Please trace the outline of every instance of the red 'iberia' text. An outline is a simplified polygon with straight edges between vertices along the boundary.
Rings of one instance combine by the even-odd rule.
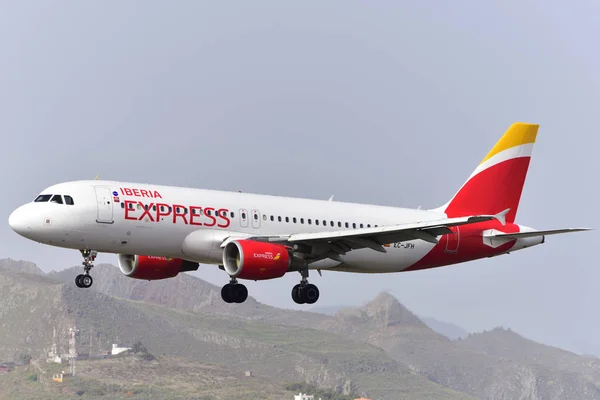
[[[154,190],[149,190],[133,188],[120,188],[121,194],[125,196],[145,197],[152,198],[162,198],[161,194],[158,191]]]

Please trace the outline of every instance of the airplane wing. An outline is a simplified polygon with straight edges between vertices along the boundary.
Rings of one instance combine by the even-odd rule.
[[[320,247],[321,258],[327,253],[326,257],[334,258],[338,254],[344,254],[349,251],[364,248],[369,248],[384,253],[388,252],[383,244],[419,239],[434,243],[438,243],[437,236],[451,233],[450,227],[476,223],[496,219],[505,225],[505,217],[509,210],[508,209],[496,215],[482,215],[451,218],[444,218],[420,222],[370,228],[365,228],[336,231],[330,231],[261,237],[250,237],[246,239],[274,242],[286,242],[292,245],[296,244]]]
[[[566,229],[544,230],[540,230],[524,232],[514,233],[493,233],[484,235],[484,237],[489,238],[497,238],[514,239],[535,237],[556,234],[566,233],[573,232],[585,231],[592,230],[589,228],[564,228]]]

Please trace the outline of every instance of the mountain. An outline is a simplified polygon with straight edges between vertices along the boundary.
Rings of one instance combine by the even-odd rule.
[[[509,329],[497,328],[493,330],[470,335],[459,343],[460,346],[477,351],[500,361],[507,360],[529,365],[540,365],[546,367],[584,376],[593,382],[600,382],[600,360],[596,357],[583,357],[565,350],[537,343],[523,337]]]
[[[29,261],[15,260],[9,259],[0,259],[0,268],[11,270],[17,272],[21,272],[36,275],[45,275],[43,271],[35,264]]]
[[[67,328],[76,324],[80,330],[79,347],[97,352],[105,351],[114,343],[130,344],[139,340],[162,361],[178,359],[223,369],[238,377],[248,370],[268,388],[274,383],[310,383],[340,393],[360,395],[383,399],[483,399],[488,400],[529,399],[600,399],[598,360],[536,343],[510,331],[494,330],[455,341],[435,331],[388,293],[382,293],[362,307],[339,309],[333,316],[322,313],[280,309],[262,304],[251,298],[244,304],[225,304],[220,299],[220,289],[189,274],[182,274],[172,279],[150,282],[126,278],[113,265],[99,265],[94,268],[95,283],[91,289],[77,289],[73,282],[79,267],[43,275],[22,272],[14,262],[10,268],[0,267],[0,359],[17,358],[25,351],[38,356],[48,351],[52,338],[52,329],[56,327],[63,337]],[[152,383],[141,377],[135,381]],[[67,348],[63,339],[58,347]]]
[[[520,359],[509,359],[492,356],[481,349],[487,347],[482,343],[477,346],[462,345],[461,341],[455,342],[432,330],[388,293],[383,293],[363,307],[338,312],[333,320],[325,321],[321,329],[362,340],[382,349],[394,359],[409,367],[414,372],[444,386],[484,399],[565,399],[572,395],[578,399],[600,399],[600,393],[593,367],[584,370],[566,369],[559,367],[559,359],[553,363],[538,364],[525,357]],[[500,354],[504,354],[507,350],[502,348],[495,350]],[[547,357],[552,359],[553,352],[549,352]],[[586,363],[590,360],[581,357]]]
[[[469,333],[457,325],[455,324],[437,320],[437,319],[430,317],[419,317],[423,322],[433,330],[443,335],[452,340],[463,339],[467,337]]]
[[[468,336],[468,332],[456,325],[451,323],[440,321],[431,317],[425,317],[419,316],[419,319],[423,322],[430,328],[436,332],[441,334],[453,340],[465,338]],[[332,316],[343,309],[352,308],[348,306],[317,306],[309,309],[310,312],[318,313]]]
[[[193,302],[185,298],[193,289],[207,284],[196,278],[185,275],[174,279],[186,282],[191,277],[190,291],[174,291],[169,294],[176,300],[166,300],[152,284],[147,294],[131,279],[132,288],[117,281],[105,284],[123,295],[129,295],[152,299],[155,303],[112,296],[95,290],[77,288],[70,279],[65,284],[58,279],[69,274],[32,275],[2,268],[0,272],[0,360],[15,360],[24,352],[43,359],[50,348],[54,328],[59,334],[58,348],[66,352],[66,331],[75,325],[79,330],[78,353],[104,353],[115,343],[130,345],[139,340],[156,356],[181,358],[229,370],[233,375],[240,376],[249,369],[257,379],[275,379],[283,385],[296,382],[306,382],[341,393],[372,396],[383,399],[408,398],[457,399],[471,398],[413,373],[408,367],[394,360],[379,348],[344,336],[305,327],[271,323],[266,320],[275,320],[287,312],[251,302],[231,312],[204,313],[197,302],[208,304],[210,299],[194,298]],[[102,273],[115,266],[96,269],[97,284]],[[178,308],[159,305],[161,301],[172,301]],[[250,316],[235,316],[243,311],[247,310]],[[186,287],[182,282],[173,284],[181,288]],[[322,317],[317,314],[297,312],[311,316]],[[184,310],[184,304],[197,310]],[[207,285],[208,297],[213,289]],[[144,382],[144,376],[135,379]]]

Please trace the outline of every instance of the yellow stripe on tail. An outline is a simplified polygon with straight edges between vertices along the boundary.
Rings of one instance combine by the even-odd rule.
[[[501,138],[487,155],[481,162],[480,165],[497,154],[503,151],[513,147],[525,144],[535,143],[539,126],[539,124],[516,122],[511,125]]]

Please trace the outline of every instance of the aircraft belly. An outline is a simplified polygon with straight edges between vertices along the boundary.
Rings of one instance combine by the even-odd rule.
[[[383,253],[377,252],[371,249],[362,249],[352,251],[343,256],[344,263],[333,270],[349,272],[366,273],[400,272],[409,267],[425,256],[435,245],[419,240],[406,242],[392,243],[386,248],[387,253]]]

